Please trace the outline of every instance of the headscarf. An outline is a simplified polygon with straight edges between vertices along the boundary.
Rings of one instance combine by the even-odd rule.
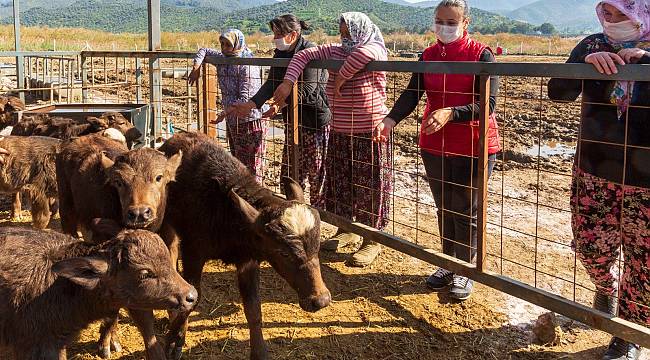
[[[596,10],[600,23],[604,26],[605,21],[603,5],[608,4],[616,8],[640,28],[640,37],[637,41],[625,42],[616,42],[609,38],[605,34],[605,40],[613,49],[616,52],[626,48],[639,48],[650,52],[650,0],[604,0],[597,4]],[[616,81],[613,91],[610,98],[611,102],[618,106],[618,116],[621,120],[629,105],[633,95],[634,85],[634,81]]]
[[[237,57],[241,57],[248,58],[253,57],[253,54],[247,46],[245,40],[244,34],[240,30],[236,29],[229,29],[222,33],[220,37],[230,42],[233,47],[233,52]]]
[[[603,5],[608,4],[618,9],[622,13],[628,17],[631,21],[639,26],[641,35],[638,41],[650,41],[650,0],[604,0],[597,4],[596,12],[600,22],[604,27],[605,19]]]
[[[380,30],[370,19],[366,14],[359,12],[344,12],[340,17],[345,23],[351,36],[350,46],[347,46],[349,51],[362,45],[375,44],[379,46],[387,53],[384,40]]]

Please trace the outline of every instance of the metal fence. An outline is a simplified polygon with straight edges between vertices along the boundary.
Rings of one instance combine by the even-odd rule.
[[[321,210],[322,220],[429,263],[469,277],[481,283],[596,328],[650,348],[650,328],[590,308],[595,288],[572,248],[570,193],[575,144],[586,141],[579,132],[581,101],[553,102],[548,98],[546,86],[549,77],[578,80],[584,85],[585,80],[625,80],[650,81],[649,65],[624,66],[616,76],[606,76],[596,73],[591,66],[582,64],[511,63],[431,63],[404,61],[370,62],[366,70],[387,72],[387,105],[390,109],[406,87],[412,73],[471,74],[479,79],[473,93],[483,109],[475,118],[480,118],[479,156],[470,160],[476,167],[477,174],[469,185],[427,177],[417,140],[424,103],[424,96],[413,113],[396,127],[390,171],[394,180],[394,188],[384,195],[390,198],[389,225],[381,230]],[[118,102],[151,104],[153,108],[153,138],[160,141],[175,131],[204,131],[226,143],[225,124],[211,124],[224,109],[220,104],[224,95],[215,78],[213,65],[204,65],[197,86],[189,86],[186,78],[192,67],[191,58],[194,54],[185,52],[92,52],[52,55],[21,53],[25,58],[27,85],[22,91],[34,102],[37,94],[50,102],[75,102],[80,91],[82,101],[87,103]],[[430,179],[446,186],[457,186],[475,190],[478,200],[478,234],[476,264],[461,261],[442,252],[438,223],[450,214],[444,210],[438,220],[438,206],[433,199],[429,186]],[[300,160],[306,149],[301,136],[307,129],[298,116],[298,109],[303,105],[295,87],[286,118],[279,116],[266,120],[265,150],[259,175],[266,185],[279,192],[280,172],[298,179],[305,169]],[[501,135],[501,151],[497,157],[494,173],[488,178],[487,124],[491,76],[500,76],[495,112]],[[232,64],[250,66],[249,75],[266,79],[268,66],[286,67],[289,60],[271,59],[222,59],[211,59],[217,66]],[[152,84],[147,59],[160,59],[160,79]],[[311,61],[310,68],[337,70],[342,62],[328,61]],[[650,149],[625,143],[620,146],[626,151],[633,148]],[[352,204],[353,199],[326,199]],[[623,269],[626,261],[618,260],[618,268]],[[227,130],[235,134],[241,129],[231,127]],[[16,56],[16,53],[3,53],[0,57]],[[414,91],[425,90],[419,82]],[[647,308],[648,304],[638,303],[634,306]],[[354,134],[360,140],[368,135]]]

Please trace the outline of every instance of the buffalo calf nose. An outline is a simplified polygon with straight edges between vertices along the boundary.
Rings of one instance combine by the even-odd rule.
[[[135,221],[137,219],[138,215],[133,209],[130,209],[127,214],[129,222],[130,221]]]
[[[331,296],[329,292],[325,292],[327,293],[322,294],[319,296],[314,297],[312,300],[312,306],[315,310],[319,310],[326,307],[330,304],[331,300]]]
[[[148,207],[133,207],[128,210],[127,217],[130,222],[144,222],[152,220],[154,217],[154,213],[152,208]]]
[[[145,208],[142,215],[145,220],[150,220],[153,216],[153,210],[151,208],[147,207],[148,208]]]
[[[186,294],[185,301],[187,305],[194,305],[197,301],[198,297],[198,293],[196,289],[193,287],[191,287],[190,291]]]

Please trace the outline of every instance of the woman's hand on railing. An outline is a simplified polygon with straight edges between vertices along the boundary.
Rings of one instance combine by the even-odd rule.
[[[281,103],[278,103],[271,101],[268,103],[269,107],[270,108],[261,115],[265,118],[271,118],[281,111],[282,108],[286,106],[285,102]]]
[[[256,104],[252,101],[246,101],[248,102],[239,103],[231,105],[228,109],[228,112],[236,115],[240,117],[244,117],[249,116],[251,111],[255,108],[256,108]]]
[[[430,135],[440,130],[452,119],[453,113],[453,108],[443,108],[435,111],[430,114],[423,122],[424,132],[426,135]]]
[[[292,82],[288,80],[284,80],[276,89],[273,96],[272,103],[280,104],[285,103],[292,90],[293,86]]]
[[[194,85],[198,80],[201,72],[200,69],[200,65],[194,65],[193,69],[192,70],[188,76],[188,81],[189,85]]]
[[[623,49],[618,52],[619,57],[623,59],[625,63],[629,64],[634,63],[636,63],[642,58],[648,54],[648,52],[642,49],[636,48],[625,48],[627,49]]]
[[[592,64],[596,69],[599,73],[604,74],[610,75],[618,73],[618,68],[617,70],[616,64],[625,65],[625,61],[618,54],[609,52],[598,52],[587,55],[585,59],[585,63]]]
[[[385,142],[389,139],[391,131],[395,127],[396,123],[392,118],[387,117],[376,126],[373,132],[372,139],[375,142]]]
[[[237,116],[232,106],[230,107],[229,107],[220,113],[215,120],[210,121],[211,124],[217,124],[225,120],[228,116],[235,115]]]

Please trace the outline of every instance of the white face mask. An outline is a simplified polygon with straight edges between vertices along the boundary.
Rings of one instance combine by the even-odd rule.
[[[281,37],[283,38],[275,39],[273,40],[276,48],[281,51],[285,51],[289,50],[292,44],[293,43],[286,43],[285,41],[286,37]]]
[[[603,26],[605,34],[611,39],[617,42],[621,42],[638,41],[641,35],[639,27],[631,20],[616,23],[612,23],[605,21]]]
[[[454,26],[435,24],[434,27],[434,31],[437,37],[442,43],[447,44],[451,43],[457,40],[462,36],[464,32],[463,28],[459,25]]]

